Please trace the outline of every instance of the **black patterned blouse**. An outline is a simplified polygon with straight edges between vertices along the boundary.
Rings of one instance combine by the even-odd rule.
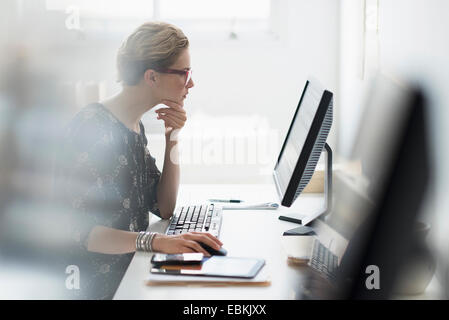
[[[115,292],[134,254],[100,254],[87,251],[87,238],[92,228],[98,225],[134,232],[146,230],[149,222],[149,211],[160,216],[157,203],[156,189],[161,174],[149,152],[143,124],[140,121],[140,135],[129,129],[101,104],[97,103],[89,105],[79,112],[70,123],[64,143],[58,177],[58,191],[67,206],[71,233],[70,238],[73,245],[68,252],[68,264],[79,266],[80,278],[80,290],[72,290],[74,298],[110,299]]]

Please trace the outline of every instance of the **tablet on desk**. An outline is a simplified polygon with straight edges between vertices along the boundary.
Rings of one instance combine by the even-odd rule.
[[[188,275],[197,276],[220,277],[245,278],[249,279],[254,278],[265,263],[264,259],[252,258],[229,257],[221,256],[212,256],[204,261],[201,265],[168,265],[151,268],[151,273],[157,274],[174,275]]]

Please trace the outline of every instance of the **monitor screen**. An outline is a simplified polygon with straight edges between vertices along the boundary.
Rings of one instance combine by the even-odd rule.
[[[283,206],[289,207],[310,181],[322,151],[325,147],[325,143],[331,127],[332,121],[332,93],[323,89],[319,83],[315,80],[308,80],[303,91],[279,155],[278,160],[274,169],[273,176],[278,194],[281,200]],[[330,153],[330,148],[325,149]]]
[[[279,182],[282,192],[284,195],[300,155],[305,144],[306,139],[312,126],[313,121],[321,100],[323,91],[309,84],[306,88],[299,108],[292,121],[290,132],[286,139],[285,144],[284,151],[277,166],[277,170]]]

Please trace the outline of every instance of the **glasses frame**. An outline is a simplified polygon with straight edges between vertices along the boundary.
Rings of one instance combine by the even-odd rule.
[[[174,69],[166,68],[168,69],[155,70],[158,72],[168,74],[176,74],[183,75],[187,78],[186,79],[184,86],[187,86],[191,78],[192,73],[192,69],[182,70]]]

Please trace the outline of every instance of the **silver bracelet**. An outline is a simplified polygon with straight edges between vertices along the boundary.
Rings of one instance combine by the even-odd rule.
[[[141,233],[140,231],[136,239],[136,251],[144,251],[143,246],[143,240],[145,236],[146,232],[142,231]]]
[[[142,231],[141,233],[140,231],[136,238],[136,251],[153,252],[152,243],[152,242],[154,238],[157,233],[153,232],[146,232]]]
[[[141,249],[140,244],[140,240],[144,233],[145,232],[139,232],[136,238],[136,251],[140,251]]]
[[[143,247],[145,252],[149,252],[149,247],[148,242],[150,235],[150,233],[148,232],[146,232],[143,240]]]
[[[148,236],[148,232],[145,232],[142,237],[141,240],[141,250],[143,251],[147,251],[146,247],[146,243]]]
[[[153,240],[156,235],[156,234],[154,231],[153,234],[152,232],[148,242],[149,246],[149,250],[150,252],[154,252],[152,245]]]

